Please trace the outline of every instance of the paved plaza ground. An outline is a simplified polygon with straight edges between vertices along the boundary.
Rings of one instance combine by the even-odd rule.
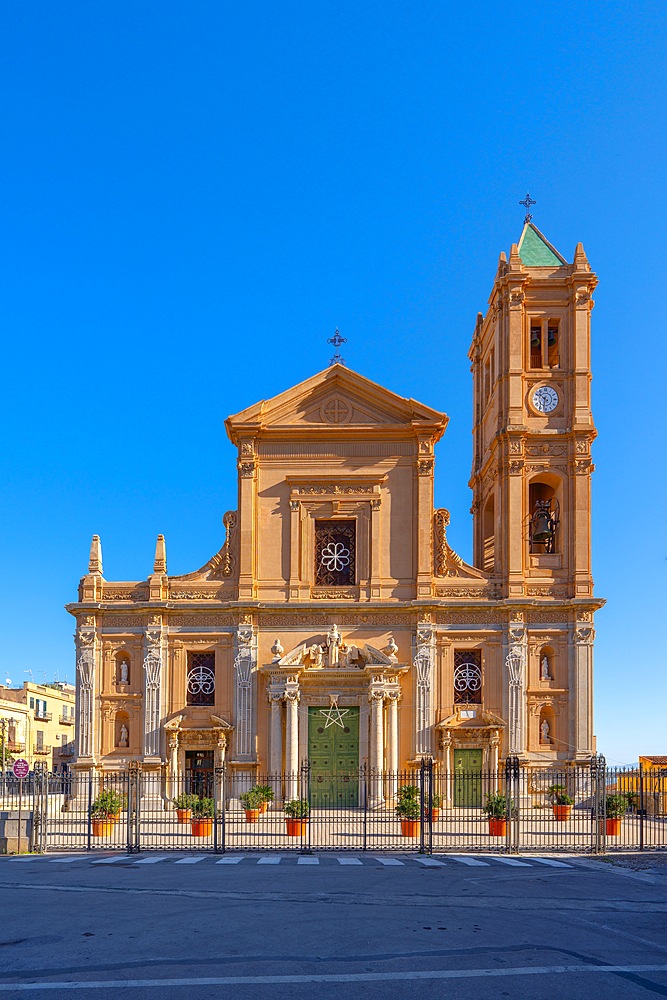
[[[368,1000],[430,996],[452,998],[513,997],[529,1000],[555,996],[587,999],[667,997],[667,868],[663,854],[618,855],[602,860],[566,854],[512,857],[489,854],[448,855],[364,854],[229,853],[223,857],[178,851],[127,856],[123,851],[0,858],[0,900],[2,907],[0,997],[64,996],[164,1000],[235,998],[336,998],[361,991]]]

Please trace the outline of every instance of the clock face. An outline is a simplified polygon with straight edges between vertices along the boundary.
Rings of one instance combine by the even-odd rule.
[[[559,400],[559,396],[555,389],[549,386],[541,386],[534,391],[531,398],[532,405],[538,412],[547,413],[551,412],[557,407]]]

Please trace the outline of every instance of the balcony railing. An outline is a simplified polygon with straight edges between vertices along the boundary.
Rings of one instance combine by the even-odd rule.
[[[59,720],[62,725],[75,725],[75,720],[74,716],[69,715],[65,716],[61,714]]]
[[[42,711],[35,708],[34,713],[34,718],[41,721],[51,721],[52,717],[52,713]]]
[[[51,746],[45,745],[39,746],[35,744],[33,747],[33,751],[35,755],[46,755],[50,754],[51,750]]]
[[[21,753],[25,751],[25,743],[21,742],[12,741],[8,741],[6,746],[8,751],[14,753]]]
[[[74,743],[70,743],[72,744],[67,744],[59,748],[59,755],[62,757],[73,757],[75,754],[75,748]]]

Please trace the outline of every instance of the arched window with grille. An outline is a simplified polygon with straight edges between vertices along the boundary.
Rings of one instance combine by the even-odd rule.
[[[456,650],[454,654],[454,704],[482,704],[482,683],[481,650]]]
[[[215,704],[215,652],[188,652],[187,669],[187,693],[186,704],[195,706]]]

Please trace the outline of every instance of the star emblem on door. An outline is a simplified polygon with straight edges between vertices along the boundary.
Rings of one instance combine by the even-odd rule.
[[[344,729],[345,727],[343,720],[345,716],[349,714],[349,709],[343,709],[341,710],[335,701],[328,709],[320,709],[321,715],[326,719],[324,729],[326,729],[333,725],[337,725]]]

